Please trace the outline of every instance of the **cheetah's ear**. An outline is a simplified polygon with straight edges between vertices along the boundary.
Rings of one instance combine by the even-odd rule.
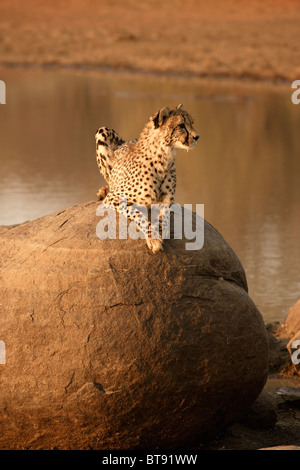
[[[183,106],[184,105],[180,104],[176,107],[176,110],[181,111]]]
[[[155,128],[157,128],[160,126],[162,126],[165,120],[170,114],[170,109],[167,107],[163,107],[153,116],[150,118],[154,123]]]

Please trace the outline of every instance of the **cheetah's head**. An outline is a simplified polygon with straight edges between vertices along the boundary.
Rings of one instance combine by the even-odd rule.
[[[196,145],[199,136],[193,127],[193,120],[189,114],[182,109],[182,105],[180,103],[176,108],[171,110],[167,107],[163,108],[150,118],[154,125],[154,128],[160,131],[167,145],[171,146],[173,148],[189,150]]]

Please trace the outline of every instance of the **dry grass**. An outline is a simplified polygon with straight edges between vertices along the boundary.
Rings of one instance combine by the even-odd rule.
[[[150,72],[176,73],[195,76],[212,76],[269,80],[293,80],[300,77],[300,57],[299,36],[300,0],[227,0],[202,1],[196,0],[166,0],[162,2],[158,0],[141,1],[137,0],[77,0],[69,1],[53,0],[49,2],[38,0],[0,0],[0,66],[27,65],[34,64],[72,66],[76,65],[97,66]]]

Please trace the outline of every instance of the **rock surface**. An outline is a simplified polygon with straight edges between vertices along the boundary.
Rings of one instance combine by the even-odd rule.
[[[89,449],[182,448],[194,445],[224,429],[245,411],[259,395],[266,381],[268,372],[268,341],[262,317],[248,294],[245,273],[236,255],[218,232],[205,221],[205,246],[199,251],[185,251],[185,240],[170,240],[166,242],[165,251],[156,255],[149,254],[144,240],[98,240],[96,234],[98,202],[89,202],[0,232],[1,251],[0,320],[0,335],[6,346],[6,365],[0,365],[0,449]]]

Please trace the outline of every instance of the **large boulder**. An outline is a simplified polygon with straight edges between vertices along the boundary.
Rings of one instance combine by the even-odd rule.
[[[266,381],[268,372],[268,341],[263,319],[247,292],[247,284],[243,267],[233,251],[218,232],[205,221],[205,243],[201,250],[187,251],[184,240],[168,240],[164,252],[153,255],[149,251],[144,240],[98,240],[96,233],[98,202],[88,202],[0,232],[1,251],[0,320],[0,340],[4,341],[6,349],[6,364],[0,364],[0,449],[26,448],[31,449],[128,449],[181,448],[195,445],[205,438],[214,436],[245,412],[259,395]]]

